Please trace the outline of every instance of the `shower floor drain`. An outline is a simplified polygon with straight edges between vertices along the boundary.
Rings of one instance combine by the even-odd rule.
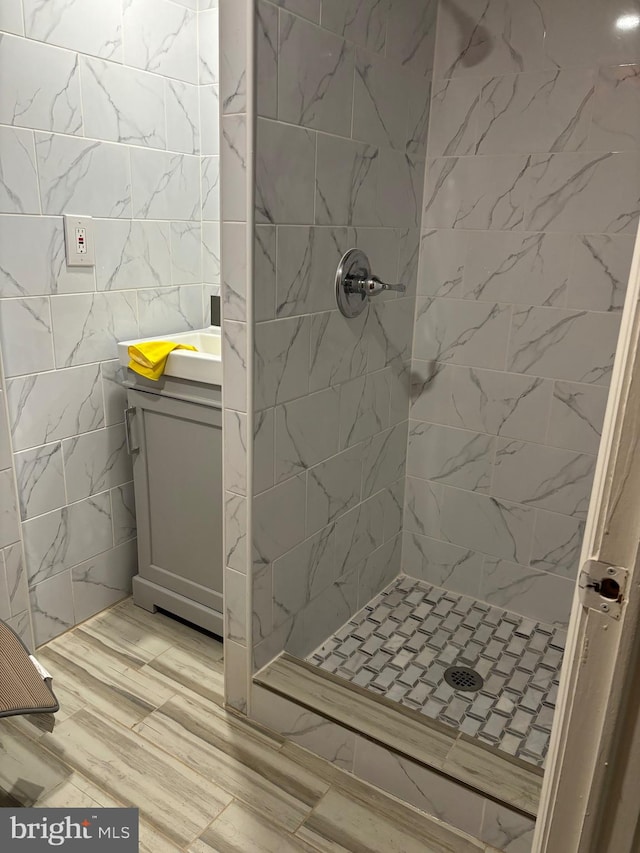
[[[447,668],[444,674],[444,678],[447,684],[460,691],[475,692],[481,689],[484,684],[484,680],[481,675],[472,669],[464,667],[454,667]]]

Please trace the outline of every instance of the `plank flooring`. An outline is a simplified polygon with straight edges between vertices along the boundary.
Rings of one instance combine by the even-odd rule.
[[[50,718],[17,718],[0,720],[0,806],[137,806],[140,810],[140,853],[383,853],[488,853],[495,849],[455,831],[346,774],[304,750],[255,728],[224,710],[222,646],[213,639],[163,615],[146,613],[126,600],[39,649],[38,657],[54,676],[54,688],[62,706],[52,731]]]

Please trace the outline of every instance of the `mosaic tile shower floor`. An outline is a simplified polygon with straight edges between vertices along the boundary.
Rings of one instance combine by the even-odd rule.
[[[565,631],[401,575],[306,659],[327,671],[457,729],[528,763],[543,766],[547,753],[566,635]],[[472,668],[484,678],[484,685],[479,692],[462,692],[444,681],[445,670],[452,665]]]

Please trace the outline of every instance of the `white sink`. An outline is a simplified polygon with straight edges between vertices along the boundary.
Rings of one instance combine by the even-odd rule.
[[[119,362],[127,367],[130,360],[128,353],[129,346],[152,340],[165,340],[196,347],[197,352],[186,350],[175,350],[168,357],[164,374],[168,376],[215,385],[222,385],[221,331],[219,327],[211,326],[204,329],[119,342],[118,347]]]

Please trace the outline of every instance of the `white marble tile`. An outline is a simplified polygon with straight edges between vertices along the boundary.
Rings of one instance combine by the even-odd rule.
[[[283,121],[345,136],[349,134],[351,127],[353,96],[354,52],[353,47],[340,38],[301,19],[281,12],[279,32],[278,77],[278,118]]]
[[[141,335],[157,335],[202,328],[204,322],[203,317],[202,287],[198,285],[187,285],[175,287],[156,289],[149,288],[138,292],[139,331]]]
[[[71,571],[64,571],[30,588],[30,600],[35,642],[36,646],[42,645],[70,628],[75,624],[71,578]]]
[[[41,44],[24,39],[2,36],[0,40],[0,77],[4,80],[0,96],[0,121],[5,124],[73,134],[81,133],[82,119],[77,58],[72,54]]]
[[[4,32],[13,33],[19,35],[24,35],[24,26],[21,0],[5,0],[0,9],[0,30]]]
[[[219,70],[219,64],[224,62],[224,49],[219,58],[219,9],[213,8],[209,10],[204,10],[198,16],[198,50],[199,80],[200,84],[209,84],[221,82]],[[220,14],[227,14],[229,9],[229,0],[220,0]],[[227,22],[225,19],[225,42],[227,38],[235,44],[234,32],[226,29]],[[237,7],[243,4],[232,4]]]
[[[334,525],[329,525],[301,543],[273,562],[273,600],[275,625],[279,626],[302,610],[308,603],[333,582],[336,576],[336,567],[334,551],[335,540]]]
[[[276,253],[277,249],[276,226],[255,226],[255,252],[254,263],[255,267],[254,282],[254,314],[256,322],[266,320],[275,319],[276,305],[276,288],[277,270]]]
[[[254,399],[256,408],[260,409],[284,402],[306,394],[309,389],[309,358],[311,317],[302,317],[278,320],[257,324],[255,331],[255,372]]]
[[[123,386],[126,370],[116,359],[112,361],[105,361],[100,364],[102,388],[104,397],[105,419],[106,426],[122,422],[124,418],[124,410],[127,404],[126,390]]]
[[[21,518],[24,520],[64,506],[67,502],[63,469],[61,443],[56,443],[15,454],[16,475]]]
[[[440,538],[462,547],[527,565],[529,560],[535,516],[534,510],[529,507],[459,489],[445,488],[440,498]]]
[[[12,617],[10,605],[9,594],[4,562],[0,560],[0,617],[4,622]]]
[[[483,561],[483,555],[473,551],[415,533],[405,532],[403,536],[403,571],[411,577],[418,578],[455,592],[475,598],[479,598]]]
[[[0,305],[0,331],[2,335],[3,361],[4,373],[7,377],[48,370],[54,368],[52,329],[49,299],[45,297],[34,297],[26,299],[4,299]]]
[[[129,153],[126,147],[102,142],[80,140],[62,136],[36,132],[35,139],[42,212],[46,214],[61,214],[73,209],[94,217],[126,218],[131,215],[131,186],[129,164]]]
[[[348,230],[350,245],[365,252],[369,259],[373,273],[385,281],[390,282],[395,281],[396,277],[402,278],[398,271],[402,264],[400,258],[401,250],[406,248],[403,244],[407,232],[392,228],[358,226]],[[386,294],[381,294],[375,299],[380,300],[386,298]]]
[[[23,0],[25,31],[28,38],[57,45],[91,55],[122,62],[122,11],[119,5],[95,0],[49,0],[45,3],[34,0]]]
[[[208,284],[220,284],[221,280],[221,267],[220,224],[215,222],[204,222],[202,225],[202,277],[204,282]],[[205,319],[209,316],[207,312]]]
[[[197,13],[166,0],[125,0],[123,10],[124,59],[127,65],[193,83],[198,83],[198,50]]]
[[[427,362],[414,362],[414,384],[411,417],[420,420],[457,426],[489,434],[508,436],[525,440],[544,442],[548,423],[553,385],[552,381],[515,374],[442,364],[435,366]]]
[[[589,138],[589,148],[601,151],[620,151],[629,150],[636,151],[640,149],[640,97],[638,83],[640,75],[640,65],[624,65],[615,67],[600,67],[596,82],[593,116]]]
[[[275,475],[278,482],[308,469],[314,465],[338,453],[339,447],[340,405],[340,392],[333,387],[322,391],[299,398],[276,408],[275,417]]]
[[[53,336],[57,367],[66,367],[113,358],[117,357],[117,341],[135,338],[138,332],[136,300],[135,293],[128,291],[96,294],[79,294],[52,297],[51,311],[53,324]]]
[[[0,294],[4,297],[87,291],[95,291],[95,277],[93,268],[83,268],[66,267],[62,218],[19,216],[3,216],[0,232],[0,254],[2,261],[0,268]]]
[[[386,542],[360,563],[357,570],[358,576],[358,596],[357,603],[360,608],[367,604],[396,578],[403,572],[402,561],[402,535],[397,533],[394,538]]]
[[[0,471],[12,466],[12,454],[9,425],[6,411],[5,400],[5,392],[0,390]]]
[[[7,384],[7,397],[14,452],[40,445],[101,427],[104,423],[104,411],[100,369],[96,364],[84,367],[63,370],[9,380]]]
[[[226,552],[225,556],[226,566],[246,574],[247,568],[247,544],[246,497],[227,492],[225,496],[225,544]]]
[[[502,230],[522,229],[530,199],[532,182],[530,156],[511,156],[463,157],[434,158],[428,162],[426,169],[423,228],[461,228],[487,230],[497,229]],[[531,230],[546,230],[527,220],[527,226]]]
[[[420,86],[413,85],[409,91],[408,110],[408,124],[406,136],[406,148],[408,154],[415,155],[423,161],[426,155],[429,129],[430,125],[431,93],[431,82],[424,81]]]
[[[247,136],[246,115],[231,115],[221,118],[220,157],[224,170],[224,180],[221,187],[221,215],[225,221],[247,221]],[[274,176],[269,176],[270,181]]]
[[[331,633],[347,621],[357,609],[357,572],[353,572],[348,575],[341,577],[325,589],[294,617],[286,643],[286,649],[289,653],[298,657],[305,657],[326,638],[327,632]]]
[[[507,304],[474,302],[438,297],[430,300],[419,300],[417,308],[414,350],[414,355],[420,359],[443,361],[456,364],[474,365],[480,368],[503,369],[505,362],[512,308]]]
[[[378,149],[367,144],[318,133],[318,143],[315,196],[315,219],[318,224],[373,226],[380,224],[376,213],[376,204],[378,184]]]
[[[423,161],[405,153],[386,147],[381,147],[378,154],[378,181],[376,199],[377,219],[380,224],[389,227],[408,227],[417,228],[420,224],[425,165]]]
[[[386,55],[400,64],[404,68],[418,75],[425,77],[431,73],[433,66],[438,4],[435,0],[391,0],[386,39]]]
[[[574,588],[572,581],[544,572],[539,572],[510,562],[486,556],[483,567],[480,597],[489,603],[519,614],[531,619],[545,621],[551,624],[567,625],[569,618]]]
[[[165,93],[164,82],[158,77],[112,63],[88,57],[82,57],[80,63],[82,82],[84,131],[86,136],[111,141],[156,148],[166,148]]]
[[[134,216],[142,219],[161,219],[192,220],[200,217],[200,158],[188,155],[146,150],[141,148],[131,148],[131,175],[133,208]]]
[[[336,577],[351,571],[383,544],[384,538],[384,524],[385,492],[380,492],[359,504],[339,518],[335,525],[335,567]],[[373,596],[369,595],[367,601]]]
[[[224,259],[224,277],[222,283],[222,313],[225,320],[244,320],[246,316],[247,262],[247,228],[244,223],[224,222],[222,228],[221,255]]]
[[[315,315],[311,318],[311,347],[309,381],[309,390],[317,390],[349,380],[364,373],[367,368],[368,341],[365,332],[367,325],[367,312],[352,320],[347,320],[337,310]]]
[[[328,228],[293,226],[280,226],[277,230],[277,235],[276,316],[281,317],[329,310],[335,306],[335,271],[342,257],[349,247],[350,240],[347,228]]]
[[[475,154],[475,148],[478,137],[478,117],[480,110],[481,79],[474,77],[437,80],[433,83],[429,130],[428,149],[430,157],[461,155]]]
[[[307,535],[311,535],[335,521],[347,511],[357,505],[361,498],[361,483],[363,446],[355,446],[308,470],[307,509]]]
[[[564,577],[575,578],[578,571],[581,549],[584,532],[584,521],[560,514],[537,510],[534,531],[532,553],[530,561],[530,567],[550,572]]]
[[[428,814],[474,837],[479,838],[485,798],[434,772],[373,742],[357,736],[354,769],[355,775]]]
[[[202,218],[206,220],[220,221],[220,156],[206,156],[201,159],[201,187],[202,209]]]
[[[253,481],[254,495],[274,486],[276,481],[275,474],[275,409],[267,409],[254,414],[254,452]]]
[[[440,538],[440,524],[443,496],[443,488],[440,484],[417,478],[407,474],[406,483],[403,524],[406,531],[436,538]]]
[[[322,7],[322,26],[327,29],[360,46],[379,53],[384,51],[386,37],[389,3],[376,0],[324,0]]]
[[[463,295],[467,298],[492,301],[512,302],[532,305],[565,306],[571,264],[572,238],[562,234],[531,233],[527,234],[497,232],[469,233],[464,265],[463,284]]]
[[[33,133],[30,131],[0,126],[0,213],[40,214],[40,206]]]
[[[478,138],[474,153],[485,154],[508,154],[538,152],[578,151],[586,148],[593,108],[594,92],[593,72],[589,69],[553,70],[531,74],[518,74],[492,78],[482,86],[481,104],[478,114]]]
[[[69,503],[129,482],[132,478],[131,459],[127,451],[125,436],[125,429],[123,425],[117,425],[65,440],[62,445],[66,488]]]
[[[13,478],[13,473],[11,469],[0,472],[0,549],[19,541],[20,536],[20,525],[17,502]]]
[[[189,83],[183,83],[178,80],[165,80],[165,96],[167,107],[167,148],[172,151],[181,151],[187,154],[199,154],[201,147],[201,126],[200,109],[201,103],[213,113],[211,99],[200,95],[200,86],[194,86]],[[214,116],[207,113],[207,137],[208,149],[212,144],[211,138]],[[213,87],[208,87],[208,95]],[[217,130],[217,112],[215,118]],[[207,151],[206,153],[219,153]]]
[[[26,572],[22,544],[18,542],[8,547],[3,551],[10,609],[10,616],[17,616],[29,608],[29,601]]]
[[[370,371],[383,368],[390,365],[396,365],[398,361],[407,362],[411,358],[413,339],[413,327],[415,312],[415,303],[413,299],[406,298],[378,302],[369,309],[367,333],[369,347],[367,369]]]
[[[237,494],[246,495],[247,489],[247,421],[246,414],[227,409],[224,413],[224,485],[226,490]]]
[[[598,453],[609,389],[597,386],[563,382],[555,382],[554,386],[547,442],[554,446],[596,454]]]
[[[222,0],[220,7],[220,28],[221,34],[219,50],[219,69],[221,113],[225,115],[243,113],[247,113],[247,5],[233,2],[233,0]],[[214,71],[207,68],[207,73],[201,75],[201,83],[210,82],[217,82],[217,67]],[[212,23],[215,19],[215,12],[200,16],[201,38],[201,55],[202,53],[202,26],[208,17],[207,26],[212,28]],[[216,33],[208,53],[210,59],[215,55],[217,66],[218,38]],[[260,38],[256,34],[256,58]]]
[[[619,153],[582,153],[537,155],[531,158],[531,165],[528,170],[530,191],[524,223],[525,228],[535,231],[556,231],[608,233],[636,233],[640,207],[634,187],[640,179],[640,153],[623,152]]]
[[[247,696],[249,688],[247,677],[249,662],[248,650],[242,645],[229,640],[225,642],[225,701],[233,708],[243,714],[247,713],[248,700]]]
[[[306,475],[294,477],[255,497],[253,503],[253,540],[254,564],[263,565],[269,564],[305,539],[305,509]]]
[[[137,553],[136,544],[132,540],[73,568],[71,572],[75,621],[80,622],[109,607],[131,593],[131,579],[137,571]]]
[[[420,254],[417,285],[417,296],[443,296],[460,297],[462,293],[462,284],[469,233],[461,230],[439,230],[434,229],[423,232],[420,238]]]
[[[474,491],[487,492],[491,484],[491,474],[495,448],[494,438],[480,433],[437,425],[410,421],[407,461],[407,470],[410,475]]]
[[[171,282],[175,285],[186,284],[195,284],[203,281],[202,264],[202,226],[200,222],[180,221],[171,223],[170,230],[171,239],[170,241],[171,247],[170,275],[167,267],[163,265],[163,279],[159,278],[155,284],[163,285]],[[157,228],[159,223],[153,223]]]
[[[113,544],[110,495],[106,492],[26,521],[23,525],[25,554],[30,587],[96,555],[111,548]]]
[[[442,9],[438,22],[438,39],[436,60],[437,76],[445,78],[469,75],[490,75],[526,71],[537,71],[548,66],[544,52],[545,22],[538,4],[532,0],[524,0],[518,4],[506,6],[498,0],[483,3],[478,0],[465,4],[463,15],[455,4]]]
[[[316,150],[316,135],[309,130],[258,118],[257,126],[256,159],[256,223],[311,224],[314,219],[314,177]],[[323,224],[335,224],[318,219]]]
[[[277,119],[277,112],[278,94],[277,90],[278,82],[277,76],[278,64],[278,10],[269,3],[258,0],[256,7],[256,52],[257,78],[256,82],[257,90],[256,98],[257,104],[257,114],[264,117]]]
[[[368,497],[396,482],[405,475],[407,444],[407,423],[406,421],[374,436],[363,443],[363,470],[362,493],[363,499]]]
[[[344,449],[372,436],[388,428],[389,424],[391,383],[395,380],[388,369],[356,378],[340,386],[340,448]]]
[[[246,588],[246,577],[242,574],[231,569],[227,568],[224,574],[224,605],[225,627],[225,637],[235,642],[245,644],[247,635],[246,624],[246,608],[245,604]]]
[[[320,756],[343,770],[348,771],[352,769],[355,736],[339,725],[332,723],[326,719],[302,708],[298,705],[261,688],[255,685],[252,696],[252,716],[268,728],[279,733],[288,740]]]
[[[119,545],[134,538],[137,530],[136,521],[135,499],[133,483],[128,483],[111,490],[112,517],[113,521],[114,545]]]
[[[606,235],[588,234],[575,237],[569,284],[567,302],[568,307],[598,311],[610,311],[622,309],[626,293],[635,239],[632,235]]]
[[[225,407],[241,411],[247,411],[247,390],[246,373],[248,358],[247,353],[246,324],[232,321],[224,321],[223,326],[222,356],[223,366],[223,386],[225,390]]]
[[[486,800],[481,832],[477,834],[484,841],[507,853],[531,853],[531,848],[535,823],[534,821],[499,804]]]
[[[517,441],[499,439],[492,485],[492,495],[508,500],[585,519],[589,501],[595,464],[595,456]]]
[[[276,5],[316,23],[320,22],[321,0],[274,0]]]
[[[96,220],[94,224],[96,255],[96,282],[98,290],[112,290],[131,289],[152,286],[157,287],[171,284],[170,248],[169,227],[168,223],[109,219],[111,220]],[[190,223],[186,223],[185,227],[190,227]]]
[[[219,89],[217,85],[199,86],[200,120],[200,150],[203,155],[216,155],[220,153],[220,148]]]
[[[552,308],[518,308],[514,310],[507,365],[510,370],[520,373],[529,373],[546,377],[605,385],[609,383],[617,343],[619,327],[619,314],[570,311]]]

